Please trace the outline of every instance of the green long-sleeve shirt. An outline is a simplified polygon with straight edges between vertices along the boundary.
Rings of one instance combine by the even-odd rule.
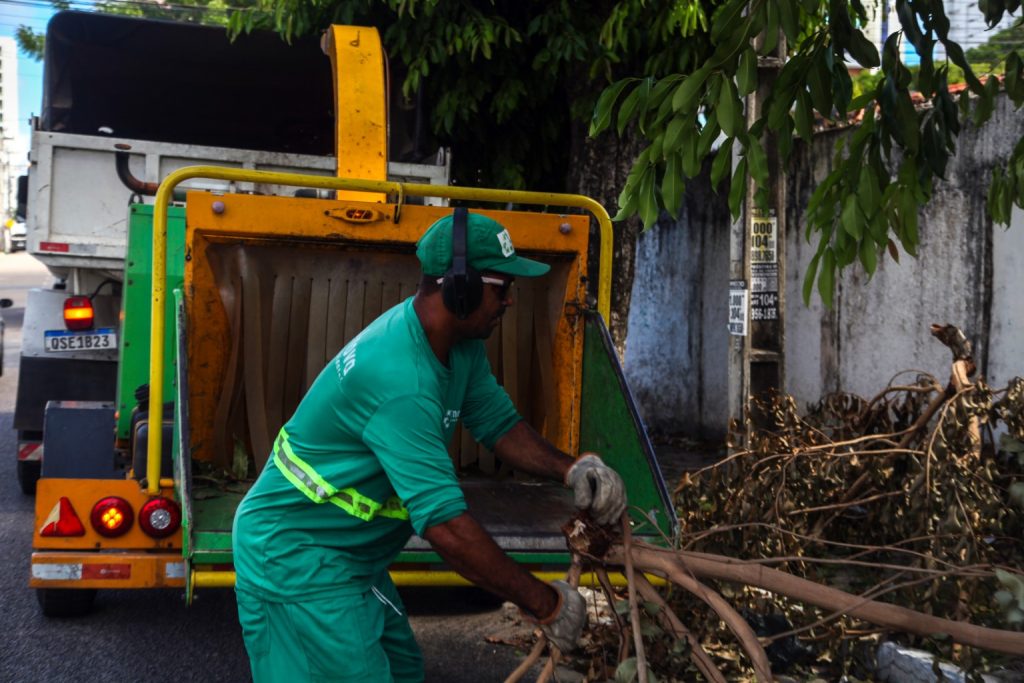
[[[466,341],[451,348],[448,367],[436,359],[409,298],[383,314],[354,339],[324,368],[284,428],[293,453],[337,489],[354,488],[362,495],[381,503],[397,495],[409,512],[409,521],[384,517],[364,521],[332,504],[316,504],[285,478],[271,459],[237,510],[232,534],[237,589],[269,600],[292,601],[359,586],[361,582],[389,565],[412,535],[458,516],[467,509],[447,448],[460,417],[476,439],[490,449],[520,419],[510,399],[493,377],[482,341]]]

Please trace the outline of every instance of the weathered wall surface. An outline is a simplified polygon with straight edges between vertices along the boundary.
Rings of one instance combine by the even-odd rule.
[[[718,436],[727,408],[727,324],[726,293],[728,285],[729,214],[724,195],[713,193],[706,173],[689,184],[677,222],[664,215],[659,225],[642,234],[638,240],[635,275],[624,359],[625,372],[649,429],[658,432],[682,432],[704,436]]]
[[[921,211],[919,259],[901,252],[901,264],[884,257],[871,280],[858,262],[837,280],[835,306],[826,310],[815,292],[808,308],[801,301],[802,276],[817,246],[803,240],[803,211],[813,189],[829,172],[838,133],[821,133],[810,146],[799,146],[788,168],[786,321],[787,389],[803,405],[830,391],[841,390],[871,396],[902,370],[921,369],[947,379],[950,353],[929,335],[930,323],[950,323],[960,326],[973,341],[980,370],[993,386],[1003,386],[1010,377],[1024,373],[1024,215],[1017,211],[1010,229],[992,225],[984,213],[987,184],[993,164],[1007,156],[1024,131],[1024,112],[1014,112],[1011,103],[1001,98],[991,121],[979,131],[969,127],[960,137],[957,157],[949,163],[946,180],[937,183],[932,201]],[[677,222],[664,222],[640,238],[624,366],[647,423],[657,431],[715,436],[725,432],[727,394],[725,313],[729,219],[721,196],[712,193],[705,182],[688,186],[685,208]]]

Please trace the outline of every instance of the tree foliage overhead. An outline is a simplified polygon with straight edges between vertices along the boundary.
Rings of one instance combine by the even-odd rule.
[[[693,67],[702,52],[702,41],[679,41],[674,39],[694,21],[695,14],[683,5],[632,0],[573,1],[565,0],[338,0],[314,3],[307,0],[260,0],[259,11],[235,13],[230,23],[231,30],[273,29],[287,39],[318,32],[332,23],[374,25],[382,30],[383,42],[392,60],[405,69],[402,91],[407,98],[421,98],[430,113],[431,128],[439,142],[455,147],[456,176],[462,182],[516,188],[563,189],[566,180],[572,120],[586,121],[602,88],[619,74],[635,69],[660,75]]]
[[[830,304],[837,271],[858,260],[870,275],[886,252],[898,259],[897,242],[913,256],[919,243],[918,210],[930,198],[935,180],[943,178],[964,124],[983,125],[992,114],[996,95],[1004,91],[1018,108],[1024,101],[1024,62],[1015,49],[1005,56],[1005,82],[975,74],[961,47],[950,38],[950,23],[941,0],[895,0],[895,10],[901,28],[886,39],[881,54],[862,32],[876,6],[856,0],[688,0],[710,19],[691,34],[709,40],[710,57],[695,68],[660,77],[647,74],[618,81],[604,91],[595,111],[591,131],[596,134],[615,123],[620,131],[635,118],[649,145],[639,156],[620,199],[619,218],[639,213],[646,228],[655,223],[661,209],[677,213],[685,180],[696,175],[720,133],[725,139],[711,169],[715,186],[732,172],[728,206],[738,217],[749,177],[756,181],[758,203],[766,204],[765,188],[770,171],[765,152],[766,137],[776,135],[783,164],[791,152],[794,133],[809,142],[817,119],[845,123],[852,111],[863,111],[861,126],[841,143],[833,170],[812,195],[806,214],[807,238],[817,235],[818,247],[804,279],[804,299],[808,302],[816,279],[822,299]],[[1012,203],[1024,207],[1024,140],[1013,151],[1005,167],[994,170],[988,209],[995,222],[1008,223]],[[748,125],[742,98],[758,88],[758,59],[771,53],[784,37],[788,55],[759,119]],[[983,0],[979,6],[989,27],[1020,8],[1020,0]],[[881,77],[875,86],[854,99],[850,68],[858,66],[880,69]],[[951,65],[962,70],[967,87],[954,97],[948,86]],[[913,74],[900,57],[906,42],[920,55],[920,68]],[[740,157],[735,169],[730,166],[733,149]],[[945,59],[935,59],[937,47],[943,48]],[[758,50],[753,47],[755,37],[764,35]]]
[[[619,200],[619,219],[638,214],[649,228],[663,209],[676,216],[687,180],[695,176],[724,136],[711,170],[715,185],[731,175],[728,206],[738,215],[749,177],[763,188],[769,176],[766,137],[775,135],[783,160],[791,153],[795,135],[809,142],[818,120],[846,123],[852,111],[863,111],[862,123],[837,152],[834,170],[813,194],[807,212],[807,238],[817,237],[818,247],[805,278],[804,297],[808,301],[816,281],[821,297],[830,303],[837,271],[859,260],[870,275],[886,253],[898,259],[898,245],[913,256],[919,243],[918,212],[944,174],[964,124],[983,125],[992,114],[996,95],[1004,91],[1018,107],[1024,102],[1024,61],[1013,44],[1002,59],[1003,81],[976,74],[962,48],[952,39],[942,0],[895,0],[899,28],[885,41],[881,54],[863,32],[870,17],[880,11],[879,0],[287,0],[234,1],[225,15],[223,0],[202,1],[191,17],[179,4],[148,7],[108,0],[100,10],[226,23],[232,33],[271,28],[287,40],[316,34],[334,22],[377,26],[402,82],[403,97],[424,107],[435,142],[456,148],[454,176],[459,182],[512,188],[563,189],[572,155],[573,124],[592,113],[590,132],[636,130],[649,144],[638,156]],[[988,205],[993,220],[1007,224],[1013,203],[1024,207],[1024,141],[993,174]],[[760,59],[771,52],[784,39],[788,57],[757,121],[746,120],[744,98],[758,87]],[[982,0],[978,7],[990,27],[1020,9],[1020,0]],[[849,67],[879,68],[879,78],[855,96]],[[911,71],[900,56],[908,45],[920,56],[920,66]],[[962,76],[968,87],[954,96],[949,89],[950,78]]]

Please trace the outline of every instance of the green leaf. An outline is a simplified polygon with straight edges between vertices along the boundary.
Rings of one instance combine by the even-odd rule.
[[[626,78],[615,83],[604,90],[598,100],[591,123],[589,134],[592,137],[597,135],[606,129],[610,123],[612,109],[617,99],[625,87],[639,79],[634,78]]]
[[[810,67],[807,73],[807,81],[810,91],[810,96],[815,108],[827,119],[832,119],[832,97],[831,86],[832,82],[831,73],[823,60],[817,59]]]
[[[711,183],[713,188],[717,188],[723,179],[729,172],[731,168],[733,139],[728,139],[716,152],[712,165],[711,172]]]
[[[746,150],[746,157],[749,161],[749,166],[751,175],[760,187],[767,186],[769,179],[769,173],[767,157],[759,141],[751,135],[748,140],[748,144]]]
[[[765,3],[766,13],[766,24],[763,34],[763,41],[759,52],[764,55],[769,55],[774,52],[778,44],[780,19],[777,4],[774,0]]]
[[[727,136],[734,137],[741,131],[742,125],[741,105],[737,97],[732,81],[727,77],[723,77],[723,83],[721,88],[716,110],[716,114],[719,124]]]
[[[859,254],[861,262],[869,275],[873,275],[877,266],[877,248],[872,239],[865,239],[861,242]]]
[[[686,177],[691,178],[695,177],[700,174],[702,158],[698,155],[698,140],[696,134],[695,127],[691,127],[685,130],[683,139],[681,143],[682,157],[682,168]]]
[[[716,118],[712,112],[708,117],[703,128],[700,133],[697,144],[697,157],[702,160],[709,154],[714,142],[718,137],[721,131]]]
[[[611,220],[617,222],[628,219],[637,212],[638,200],[638,194],[635,186],[627,183],[618,199],[619,211]]]
[[[748,48],[742,54],[740,58],[736,75],[739,96],[745,96],[752,92],[756,89],[758,83],[757,72],[757,56],[755,52],[752,48]]]
[[[677,220],[685,186],[682,177],[682,160],[680,155],[674,154],[667,157],[665,167],[665,171],[661,188],[663,202],[666,209],[673,218]]]
[[[994,110],[995,100],[998,93],[999,87],[998,79],[990,76],[984,87],[984,92],[978,98],[974,114],[974,124],[979,127],[989,120]]]
[[[804,306],[809,306],[814,283],[818,268],[821,253],[816,253],[813,257],[807,268],[804,278],[802,293]]]
[[[811,142],[813,135],[813,117],[810,99],[806,91],[802,90],[797,94],[794,116],[797,131],[801,138],[806,142]]]
[[[722,41],[724,35],[735,33],[739,27],[743,24],[743,15],[748,3],[747,0],[731,0],[727,4],[716,11],[713,18],[711,36],[712,43],[716,44]]]
[[[1020,102],[1024,96],[1024,82],[1021,78],[1021,72],[1024,65],[1019,55],[1016,51],[1011,51],[1007,56],[1004,70],[1005,76],[1004,86],[1006,91],[1013,100],[1016,106],[1020,106]]]
[[[742,205],[743,200],[746,195],[747,165],[747,158],[740,159],[732,178],[728,198],[728,203],[731,214],[734,220],[738,219]]]
[[[655,195],[655,174],[653,165],[649,165],[642,176],[639,188],[638,205],[639,213],[643,223],[643,229],[647,230],[657,222],[659,213],[657,199]]]
[[[872,216],[881,208],[881,195],[875,170],[870,165],[866,165],[861,171],[857,190],[858,198],[862,211],[865,216]]]
[[[711,71],[710,67],[704,66],[699,69],[683,80],[681,84],[677,87],[673,95],[672,102],[673,109],[677,112],[688,113],[694,110],[699,102],[699,96],[700,90]]]
[[[666,156],[677,152],[685,129],[689,126],[693,125],[689,116],[685,116],[675,115],[667,126],[664,137],[663,149]]]
[[[827,247],[825,251],[820,273],[818,280],[818,289],[823,303],[828,309],[832,309],[836,261],[835,255],[831,247]]]
[[[851,56],[862,66],[866,68],[874,68],[880,66],[880,59],[879,54],[874,44],[865,37],[861,31],[854,29],[850,36],[850,40],[846,47]]]
[[[863,235],[863,231],[864,217],[857,200],[856,195],[850,194],[845,197],[842,210],[841,217],[842,226],[847,233],[856,240],[860,240]]]
[[[649,79],[644,79],[644,81],[629,94],[623,101],[619,109],[617,120],[617,132],[621,136],[627,124],[637,111],[643,109],[646,103],[647,96],[650,90]]]
[[[790,44],[796,44],[799,37],[800,29],[797,18],[798,12],[794,0],[775,0],[778,7],[780,18],[780,24]]]
[[[984,87],[975,75],[972,69],[967,61],[962,48],[958,43],[945,39],[941,41],[946,49],[947,55],[949,59],[963,70],[964,78],[973,93],[979,95],[983,93]]]
[[[918,240],[918,205],[913,191],[905,187],[900,194],[899,211],[902,228],[899,235],[903,249],[913,256],[916,256],[916,248]]]

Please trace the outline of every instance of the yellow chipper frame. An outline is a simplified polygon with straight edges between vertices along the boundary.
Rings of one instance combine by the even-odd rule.
[[[326,33],[324,44],[336,71],[338,178],[191,166],[173,173],[161,184],[153,210],[152,291],[144,311],[126,310],[126,324],[149,314],[149,405],[174,404],[171,458],[160,438],[149,439],[145,461],[117,491],[134,509],[163,496],[181,504],[181,531],[157,543],[143,537],[117,546],[89,534],[77,541],[40,539],[38,532],[58,495],[71,489],[41,482],[34,565],[128,565],[117,578],[96,579],[97,572],[34,571],[33,587],[50,589],[185,586],[189,599],[196,588],[233,586],[230,531],[234,509],[269,455],[272,440],[323,366],[357,333],[381,313],[414,293],[420,274],[414,244],[429,225],[452,209],[422,204],[424,196],[468,203],[507,226],[519,251],[553,266],[548,276],[516,282],[515,304],[486,344],[493,369],[526,420],[565,452],[597,451],[625,477],[638,533],[657,537],[674,532],[676,518],[655,459],[604,326],[610,299],[611,225],[606,211],[591,199],[574,195],[405,184],[386,181],[385,59],[375,29],[338,26]],[[562,574],[569,559],[559,527],[573,514],[570,492],[556,484],[537,482],[511,470],[460,430],[449,448],[473,514],[511,555],[540,575]],[[336,191],[333,200],[188,192],[183,223],[169,206],[175,186],[194,177]],[[392,570],[397,584],[450,584],[463,582],[422,541],[414,537]],[[600,271],[596,306],[588,299],[587,260],[591,215],[600,226]],[[98,483],[82,481],[78,505],[88,509]],[[518,210],[491,210],[493,206],[515,206]],[[148,277],[125,285],[145,286]]]

